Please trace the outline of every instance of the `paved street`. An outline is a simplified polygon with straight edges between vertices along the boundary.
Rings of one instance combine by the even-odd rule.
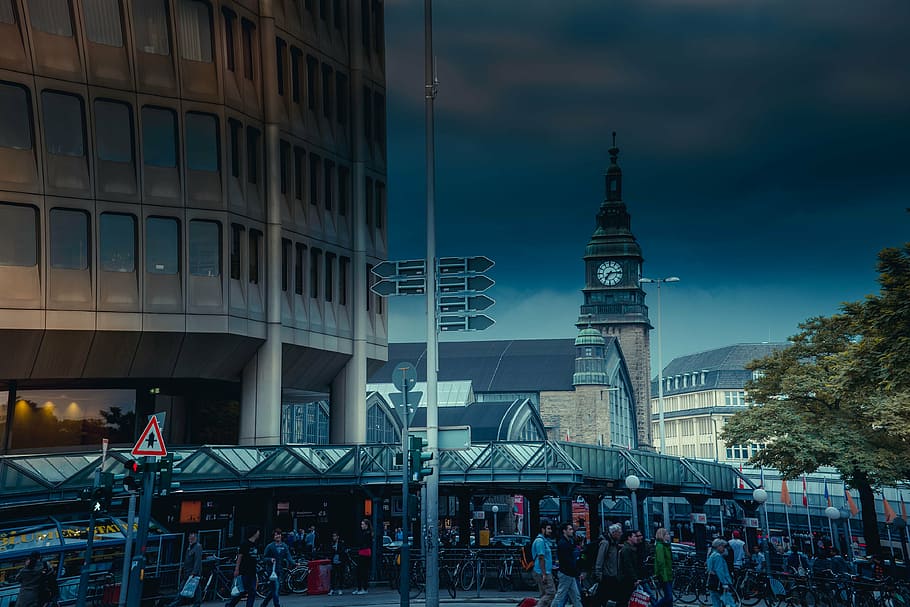
[[[387,588],[371,589],[367,595],[351,595],[348,590],[341,596],[318,595],[314,596],[302,595],[282,595],[281,600],[282,607],[338,607],[361,606],[386,606],[399,605],[400,601],[399,594]],[[457,598],[453,600],[444,590],[440,595],[440,603],[451,607],[475,605],[514,607],[526,596],[537,596],[537,592],[529,590],[523,591],[501,592],[494,590],[481,591],[479,599],[476,591],[464,592],[459,592]],[[425,595],[421,596],[415,599],[411,599],[411,605],[425,605]],[[205,604],[209,607],[219,607],[215,602]],[[257,599],[256,607],[262,603]],[[237,607],[242,607],[246,603],[240,603]]]

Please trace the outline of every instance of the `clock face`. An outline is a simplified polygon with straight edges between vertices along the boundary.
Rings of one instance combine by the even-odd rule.
[[[622,279],[623,274],[621,265],[615,261],[606,261],[601,263],[597,270],[597,277],[600,282],[607,286],[616,286]]]

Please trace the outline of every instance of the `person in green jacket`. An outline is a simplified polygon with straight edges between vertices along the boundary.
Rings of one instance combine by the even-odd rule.
[[[655,534],[655,563],[654,568],[655,576],[661,585],[662,597],[654,607],[672,607],[673,601],[673,591],[672,552],[670,544],[670,535],[666,528],[659,528]]]

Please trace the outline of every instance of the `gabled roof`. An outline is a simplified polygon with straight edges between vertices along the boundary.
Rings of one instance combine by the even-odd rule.
[[[528,407],[528,400],[506,402],[491,402],[475,403],[461,407],[448,407],[440,408],[438,414],[439,426],[471,426],[471,442],[482,442],[498,440],[509,440],[508,431],[512,419],[522,407]],[[426,426],[426,408],[420,408],[415,412],[410,426],[417,428]],[[542,421],[540,427],[541,434],[545,436],[545,432]]]
[[[513,392],[566,391],[573,390],[572,380],[575,367],[575,352],[574,339],[533,339],[529,340],[513,340],[446,342],[439,344],[439,381],[470,380],[476,393],[491,392]],[[426,349],[424,343],[390,343],[388,363],[371,375],[369,379],[370,383],[390,383],[392,371],[397,363],[404,361],[410,362],[416,366],[419,380],[426,381]],[[608,345],[615,338],[606,338]]]

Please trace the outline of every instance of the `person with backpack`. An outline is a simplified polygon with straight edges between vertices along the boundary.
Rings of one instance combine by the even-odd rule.
[[[622,526],[616,522],[610,526],[600,540],[594,566],[594,575],[598,585],[597,591],[595,595],[595,604],[599,606],[606,605],[607,601],[616,599],[617,580],[619,565],[620,540],[622,536]]]
[[[560,528],[560,537],[557,544],[557,552],[559,564],[559,570],[558,574],[559,582],[555,600],[556,607],[563,607],[570,599],[574,607],[581,607],[581,599],[579,586],[577,581],[582,574],[578,571],[574,538],[574,529],[571,523],[563,523]]]
[[[537,582],[541,594],[537,607],[550,607],[556,593],[553,575],[553,560],[549,537],[552,532],[552,525],[545,521],[540,524],[540,532],[532,544],[532,557],[534,564],[534,577]]]
[[[48,579],[51,570],[48,564],[43,561],[39,552],[34,550],[29,556],[24,566],[17,575],[17,580],[20,584],[19,594],[16,603],[17,607],[42,607],[47,603],[52,601],[54,597],[48,598],[50,594],[49,590]]]

